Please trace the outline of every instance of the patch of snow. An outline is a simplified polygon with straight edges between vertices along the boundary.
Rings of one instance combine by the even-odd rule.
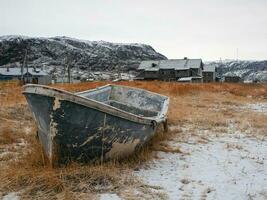
[[[237,76],[242,77],[244,73],[245,74],[252,70],[249,69],[239,69],[241,70],[231,71],[224,74],[226,76],[232,76],[230,75],[234,76]]]
[[[18,193],[12,192],[8,194],[3,197],[3,200],[19,200],[19,196],[16,194]]]
[[[100,196],[100,200],[121,200],[121,198],[116,194],[108,193],[104,193],[106,194],[101,194]]]
[[[265,199],[267,192],[267,140],[258,140],[254,138],[238,134],[239,135],[228,135],[214,139],[210,142],[206,144],[199,144],[191,145],[186,143],[180,144],[189,154],[176,154],[159,152],[160,159],[154,159],[148,168],[135,172],[147,184],[163,187],[170,199],[251,199]]]
[[[267,115],[267,103],[257,103],[255,104],[248,104],[242,107],[244,109],[248,109],[253,111],[262,113]]]

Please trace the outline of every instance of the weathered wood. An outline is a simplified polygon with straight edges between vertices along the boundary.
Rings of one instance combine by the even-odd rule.
[[[95,89],[74,94],[53,88],[44,86],[30,84],[25,86],[23,91],[38,127],[38,136],[43,146],[47,156],[53,165],[57,163],[67,163],[73,160],[83,162],[90,162],[98,160],[106,160],[128,156],[145,143],[153,136],[159,124],[166,123],[166,115],[169,101],[168,97],[153,93],[145,90],[122,86],[109,85]]]
[[[164,132],[167,133],[168,131],[168,123],[167,118],[163,123]]]

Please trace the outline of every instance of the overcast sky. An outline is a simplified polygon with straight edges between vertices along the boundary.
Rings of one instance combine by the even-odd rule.
[[[66,36],[89,40],[102,40],[114,42],[133,42],[150,44],[159,52],[170,58],[181,58],[186,56],[190,58],[201,58],[205,60],[232,59],[236,59],[237,55],[237,48],[239,59],[267,59],[267,0],[0,0],[0,35],[12,35],[17,34],[21,35],[50,37],[51,36]]]

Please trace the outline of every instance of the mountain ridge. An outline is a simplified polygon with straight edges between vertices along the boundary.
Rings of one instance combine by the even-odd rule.
[[[61,66],[69,64],[68,65],[77,67],[77,66],[84,70],[88,68],[91,70],[113,70],[117,68],[127,69],[136,69],[142,60],[155,60],[168,59],[165,56],[155,51],[150,45],[138,43],[115,43],[104,41],[97,41],[81,40],[74,38],[64,36],[48,37],[34,37],[11,35],[6,36],[0,36],[0,65],[4,65],[10,63],[18,62],[22,63],[24,59],[26,48],[27,50],[27,60],[29,65]]]

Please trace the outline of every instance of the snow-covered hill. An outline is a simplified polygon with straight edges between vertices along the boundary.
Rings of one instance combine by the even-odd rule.
[[[112,70],[118,68],[127,70],[130,69],[135,69],[142,60],[155,60],[166,59],[165,56],[155,51],[151,46],[145,44],[131,43],[133,44],[123,43],[113,43],[102,41],[90,41],[82,40],[66,37],[38,38],[23,36],[0,36],[0,66],[10,63],[18,62],[22,63],[24,59],[26,48],[28,52],[27,59],[29,65],[50,66],[62,66],[68,64],[85,70],[89,68],[92,70]]]
[[[239,60],[241,61],[231,60],[224,60],[226,61],[221,61],[207,62],[204,64],[209,65],[215,65],[217,68],[218,76],[221,77],[224,75],[228,75],[231,74],[240,76],[244,81],[253,81],[266,82],[267,80],[267,60],[263,61],[245,61]]]
[[[82,40],[66,37],[57,37],[47,38],[20,36],[0,36],[0,66],[16,62],[23,63],[26,49],[27,49],[27,61],[29,66],[45,66],[45,68],[54,73],[61,73],[64,71],[63,66],[70,65],[75,70],[79,69],[80,73],[84,74],[88,73],[88,69],[96,71],[104,71],[108,70],[115,71],[124,71],[135,70],[142,60],[158,60],[167,59],[165,56],[155,51],[151,46],[145,44],[131,43],[113,43],[102,41],[92,41]],[[267,81],[267,61],[244,61],[227,60],[219,62],[221,61],[206,62],[205,65],[214,65],[217,67],[218,75],[222,76],[230,73],[241,76],[245,80]]]

